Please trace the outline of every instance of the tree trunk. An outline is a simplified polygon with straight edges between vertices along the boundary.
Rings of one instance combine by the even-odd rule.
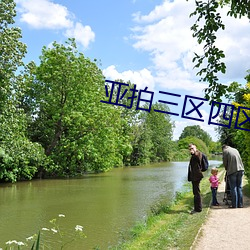
[[[52,140],[50,144],[47,148],[45,152],[46,155],[49,156],[57,144],[60,140],[62,134],[63,132],[62,121],[61,119],[59,120],[58,121],[56,126],[54,138]]]

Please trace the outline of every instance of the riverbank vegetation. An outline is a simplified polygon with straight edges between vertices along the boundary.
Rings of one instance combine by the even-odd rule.
[[[70,228],[67,230],[63,227],[62,218],[66,218],[64,214],[59,214],[58,217],[54,218],[49,221],[48,227],[44,227],[39,230],[39,232],[27,237],[21,241],[14,240],[10,240],[5,243],[6,247],[3,249],[7,250],[11,250],[18,249],[18,250],[25,249],[35,250],[44,249],[65,249],[69,247],[73,242],[78,241],[84,245],[84,240],[87,236],[83,233],[83,226],[77,224],[74,228]]]
[[[135,225],[121,241],[119,245],[109,248],[113,250],[126,250],[149,249],[191,249],[197,239],[198,233],[208,214],[211,202],[211,193],[210,184],[208,180],[209,176],[206,176],[201,182],[201,191],[202,195],[203,211],[200,213],[195,214],[195,216],[188,214],[193,207],[193,195],[191,189],[191,185],[187,184],[182,192],[176,194],[175,200],[170,204],[165,203],[163,202],[152,208],[150,213],[146,220]],[[244,195],[250,197],[249,182],[245,175],[243,189]],[[225,171],[222,165],[218,167],[219,171],[219,178],[222,183],[224,181]]]
[[[203,204],[203,211],[193,216],[189,213],[193,207],[193,196],[190,183],[185,186],[183,191],[176,193],[175,199],[172,203],[167,205],[164,202],[151,209],[151,212],[147,218],[146,221],[138,223],[129,233],[124,239],[124,242],[120,242],[120,245],[110,248],[120,250],[155,249],[190,249],[198,233],[198,232],[205,220],[210,206],[211,198],[211,192],[208,177],[205,177],[201,183],[201,189]],[[223,169],[220,173],[220,178],[223,182],[224,173]]]
[[[55,42],[50,46],[42,48],[40,60],[37,64],[32,61],[26,64],[23,62],[28,48],[21,42],[22,32],[19,28],[15,27],[15,2],[11,0],[5,0],[0,3],[1,14],[0,21],[1,36],[0,59],[0,164],[0,181],[8,181],[13,182],[35,178],[75,176],[91,172],[100,172],[107,171],[115,167],[126,166],[134,166],[156,162],[188,159],[189,153],[186,148],[188,143],[193,142],[206,154],[220,152],[220,142],[212,142],[210,136],[198,126],[188,126],[181,135],[178,141],[173,141],[173,133],[174,123],[170,118],[168,105],[154,102],[150,108],[147,102],[139,106],[133,103],[134,94],[138,95],[135,83],[127,82],[117,79],[121,84],[114,87],[106,86],[105,79],[96,60],[92,61],[79,52],[74,39],[69,39],[63,44]],[[247,143],[249,136],[248,132],[238,130],[230,133],[234,144],[242,148],[247,170],[250,163],[249,154],[250,149]],[[249,90],[249,86],[239,92],[234,100],[249,107],[249,96],[245,95]],[[218,131],[223,137],[227,130],[223,127]],[[108,104],[112,89],[113,97],[111,101],[118,105]],[[126,94],[125,85],[130,90]],[[241,139],[245,143],[240,143]]]

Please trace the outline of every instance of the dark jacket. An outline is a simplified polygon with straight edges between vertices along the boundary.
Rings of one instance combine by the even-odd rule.
[[[188,181],[200,181],[203,177],[203,175],[201,169],[201,164],[202,154],[201,152],[197,150],[195,153],[196,154],[191,155],[190,161],[188,169]]]

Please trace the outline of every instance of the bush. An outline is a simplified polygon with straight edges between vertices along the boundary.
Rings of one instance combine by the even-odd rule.
[[[201,140],[196,137],[187,136],[189,137],[185,137],[185,138],[178,141],[178,145],[179,149],[188,149],[188,145],[191,143],[195,144],[198,150],[206,154],[207,156],[209,153],[209,151],[207,145]]]
[[[14,138],[17,140],[12,140],[1,144],[0,153],[0,179],[6,181],[15,182],[18,180],[29,180],[33,178],[37,172],[39,168],[42,168],[48,164],[48,161],[44,153],[44,150],[40,144],[30,142],[27,138]]]

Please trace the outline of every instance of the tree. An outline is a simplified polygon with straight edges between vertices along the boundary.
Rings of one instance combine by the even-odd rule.
[[[167,105],[159,103],[155,103],[151,108],[151,112],[147,113],[145,113],[145,122],[146,128],[150,131],[150,135],[152,144],[151,153],[151,162],[166,161],[170,160],[170,155],[172,142],[173,126],[172,122],[171,122],[169,114],[154,111],[156,108],[156,110],[160,110],[164,112],[169,112],[169,109]]]
[[[19,67],[24,65],[22,59],[26,53],[26,45],[21,42],[20,40],[22,36],[19,28],[13,26],[16,13],[15,9],[16,5],[13,0],[4,0],[0,2],[0,63],[0,89],[1,87],[0,96],[0,109],[1,113],[5,108],[6,106],[14,103],[15,99],[13,95],[13,90],[18,90],[20,82],[18,76],[17,78],[16,72]]]
[[[35,142],[41,143],[45,149],[46,155],[58,166],[55,168],[43,169],[51,174],[72,175],[89,171],[105,171],[117,166],[122,165],[122,156],[120,153],[120,148],[126,149],[128,146],[120,133],[121,127],[120,110],[112,105],[101,103],[100,100],[105,100],[104,78],[101,71],[94,62],[92,62],[81,53],[79,53],[74,39],[70,39],[64,44],[59,44],[54,42],[51,48],[43,47],[40,59],[40,65],[38,66],[33,63],[29,63],[29,77],[26,78],[29,85],[29,90],[23,105],[26,107],[31,107],[30,113],[29,134],[30,138]]]
[[[0,160],[0,179],[2,180],[15,182],[19,179],[31,179],[37,171],[37,169],[40,165],[45,164],[46,161],[42,147],[38,144],[34,144],[29,141],[26,135],[26,130],[27,126],[26,117],[23,110],[20,106],[20,100],[23,96],[25,87],[23,80],[23,76],[21,72],[21,67],[25,65],[22,60],[26,52],[26,45],[21,42],[21,30],[14,26],[14,18],[16,14],[14,1],[10,0],[2,0],[0,3],[0,90],[0,149],[1,153]]]
[[[165,105],[156,103],[152,105],[150,112],[145,111],[141,111],[138,116],[138,122],[131,127],[132,131],[132,136],[131,138],[133,151],[132,152],[130,158],[131,165],[139,165],[146,164],[152,162],[167,161],[171,159],[172,146],[172,135],[173,125],[168,114],[154,111],[154,109],[160,110],[164,112],[170,109]]]
[[[125,82],[121,79],[116,79],[115,82],[119,84],[114,84],[113,95],[113,101],[116,102],[116,99],[119,91],[120,95],[125,95],[119,100],[119,104],[125,105],[123,106],[116,106],[120,113],[121,125],[122,127],[120,131],[120,139],[125,141],[120,143],[127,146],[125,147],[120,147],[120,153],[123,159],[123,163],[125,166],[134,165],[139,165],[149,163],[150,161],[146,153],[141,151],[147,151],[149,147],[147,137],[147,133],[142,136],[142,133],[144,133],[143,125],[140,120],[140,110],[136,109],[135,105],[132,105],[134,102],[132,97],[134,93],[129,90],[136,89],[136,85],[135,85],[129,81]],[[124,86],[119,83],[124,83]],[[109,86],[109,92],[111,89]],[[141,144],[141,146],[138,145]]]
[[[128,150],[120,152],[123,156],[123,161],[125,165],[138,165],[147,164],[151,162],[166,161],[171,158],[171,151],[172,125],[169,115],[165,112],[169,111],[168,106],[157,103],[152,105],[150,113],[144,110],[137,109],[132,104],[133,99],[132,97],[136,86],[130,82],[125,83],[119,79],[111,84],[113,91],[113,100],[115,103],[118,92],[120,96],[119,104],[125,106],[117,106],[117,109],[121,112],[122,128],[121,132],[122,138],[126,139],[129,142],[132,149],[132,153],[128,155]],[[154,109],[158,109],[164,112],[155,112]],[[147,104],[142,108],[148,109]]]
[[[178,143],[180,141],[174,141],[173,144],[172,149],[171,160],[174,161],[179,161],[188,160],[190,157],[190,153],[188,149],[187,148],[187,144],[182,145],[184,146],[183,148],[179,148]]]
[[[243,95],[240,96],[238,92],[235,96],[236,97],[234,102],[233,103],[236,108],[236,110],[234,113],[234,118],[235,120],[236,116],[239,106],[244,107],[245,107],[244,112],[240,112],[239,114],[238,121],[238,127],[241,123],[243,125],[239,126],[243,129],[235,129],[234,138],[234,142],[242,155],[243,160],[245,165],[245,172],[249,179],[250,175],[250,144],[249,146],[250,135],[249,130],[250,132],[250,124],[249,120],[250,114],[249,108],[250,110],[250,74],[248,74],[245,78],[247,82],[246,86],[239,92]],[[249,70],[248,73],[250,73]]]
[[[151,140],[151,132],[146,125],[145,121],[142,121],[137,124],[134,124],[132,128],[131,127],[132,131],[131,141],[132,151],[129,158],[130,158],[130,165],[134,166],[138,165],[142,165],[149,164],[151,161],[152,152],[153,144]]]
[[[210,148],[209,149],[212,154],[218,154],[222,152],[222,147],[220,142],[218,141],[216,142],[211,142]]]
[[[209,83],[209,87],[205,89],[205,98],[214,100],[220,102],[222,101],[221,98],[228,90],[228,86],[219,83],[218,74],[226,72],[226,64],[222,61],[225,57],[223,50],[219,49],[215,44],[217,38],[216,35],[220,29],[224,30],[225,26],[222,21],[221,15],[219,11],[220,6],[230,5],[230,10],[227,14],[236,18],[240,18],[247,15],[250,20],[250,7],[249,0],[220,0],[222,1],[214,0],[200,0],[196,2],[196,10],[189,16],[198,16],[196,21],[191,28],[193,32],[193,37],[197,38],[198,43],[200,44],[204,43],[203,50],[203,54],[199,56],[196,52],[192,62],[196,63],[194,67],[199,68],[197,75],[201,76],[200,81],[204,81]],[[205,66],[201,68],[204,64]]]
[[[180,136],[179,139],[180,140],[189,136],[197,137],[198,138],[204,142],[207,146],[208,148],[212,141],[212,140],[211,136],[205,131],[202,129],[201,129],[199,125],[192,125],[194,126],[189,126],[185,127]]]
[[[192,143],[196,145],[198,150],[206,154],[207,156],[209,153],[209,151],[206,145],[203,141],[196,137],[192,136],[188,136],[184,138],[179,140],[178,142],[178,146],[180,150],[184,150],[188,151],[188,146],[191,142]]]
[[[243,115],[241,111],[238,120],[238,125],[243,122],[242,129],[235,129],[236,118],[238,109],[239,106],[243,107],[250,108],[250,73],[245,78],[247,82],[246,86],[244,87],[238,85],[237,90],[234,95],[234,97],[231,97],[230,100],[235,108],[231,127],[229,128],[225,126],[221,126],[216,129],[220,137],[221,144],[226,144],[233,147],[237,148],[241,154],[245,167],[246,173],[249,179],[250,173],[250,156],[249,158],[250,152],[249,141],[250,139],[249,134],[250,127],[249,122],[245,122],[247,117],[245,116],[247,115],[249,118],[250,114],[246,108],[244,111],[246,115]],[[222,117],[220,122],[222,125],[225,121]]]

